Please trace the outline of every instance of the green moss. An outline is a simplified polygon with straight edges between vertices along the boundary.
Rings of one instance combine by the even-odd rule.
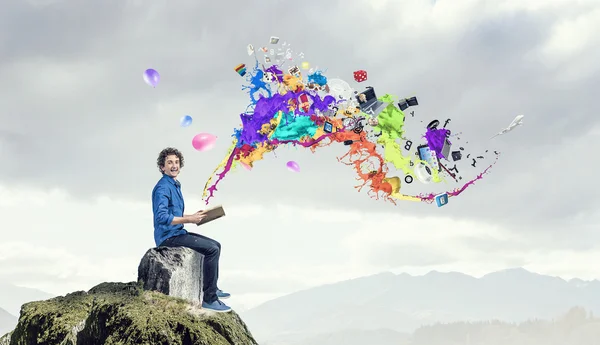
[[[11,337],[11,345],[40,344],[58,344],[70,334],[73,327],[82,320],[86,318],[89,312],[91,305],[92,297],[85,292],[81,291],[44,301],[27,303],[22,306],[21,315],[18,324]]]
[[[206,312],[192,306],[185,300],[171,297],[155,292],[142,291],[140,285],[133,283],[103,283],[91,289],[89,293],[79,292],[41,302],[34,302],[24,305],[19,323],[12,335],[10,345],[47,344],[77,345],[112,344],[194,344],[203,345],[256,344],[245,324],[235,312],[225,313],[214,313]],[[85,320],[85,324],[79,332],[73,332],[73,328]]]
[[[10,338],[12,334],[12,332],[10,332],[0,337],[0,345],[9,345],[10,343]]]

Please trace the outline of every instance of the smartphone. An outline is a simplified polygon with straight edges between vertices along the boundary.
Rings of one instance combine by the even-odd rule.
[[[421,145],[417,147],[417,151],[420,158],[422,160],[428,163],[433,169],[437,169],[439,173],[442,169],[438,158],[434,150],[433,152],[426,143],[425,145]]]

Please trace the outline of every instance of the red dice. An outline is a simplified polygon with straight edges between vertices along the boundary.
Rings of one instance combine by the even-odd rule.
[[[353,72],[354,77],[355,81],[360,82],[366,81],[367,79],[367,72],[364,70],[358,70]]]

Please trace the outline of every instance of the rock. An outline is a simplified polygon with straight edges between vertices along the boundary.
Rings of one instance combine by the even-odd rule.
[[[91,345],[126,344],[130,345],[145,344],[244,345],[253,345],[257,344],[244,323],[234,311],[227,313],[217,313],[205,311],[184,299],[171,297],[155,291],[143,291],[141,282],[129,283],[103,283],[86,292],[81,291],[43,301],[27,303],[23,305],[19,322],[14,331],[0,338],[0,345]]]
[[[9,333],[1,337],[0,338],[0,345],[10,345],[11,336],[12,332],[9,332]]]
[[[170,296],[182,298],[194,303],[202,304],[202,289],[203,283],[202,268],[204,259],[203,255],[191,249],[183,247],[156,247],[148,250],[140,262],[138,269],[138,281],[141,282],[144,290],[157,291]]]

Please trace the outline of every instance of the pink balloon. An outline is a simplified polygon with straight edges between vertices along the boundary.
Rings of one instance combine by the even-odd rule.
[[[288,169],[294,172],[298,172],[300,171],[300,167],[299,166],[295,161],[288,161],[287,164],[286,163]]]
[[[213,135],[208,133],[200,133],[195,136],[192,141],[192,144],[195,149],[199,151],[206,151],[210,150],[215,146],[216,140],[216,136]]]

